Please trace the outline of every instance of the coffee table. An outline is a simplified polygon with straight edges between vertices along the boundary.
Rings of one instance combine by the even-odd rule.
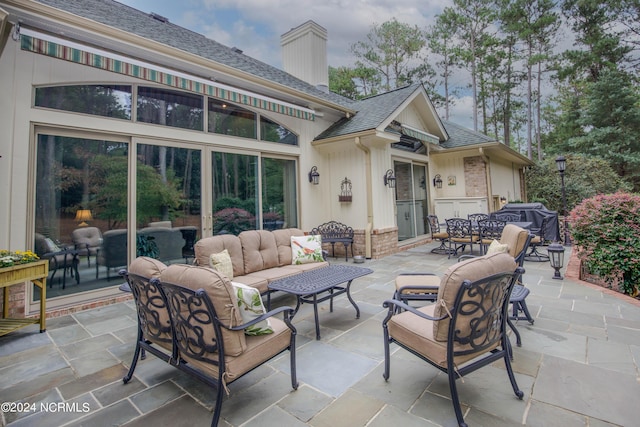
[[[330,311],[333,312],[333,298],[344,293],[346,293],[349,300],[356,310],[356,318],[360,318],[360,309],[350,295],[350,288],[352,281],[356,278],[373,273],[372,269],[346,265],[329,265],[329,266],[309,271],[292,276],[273,281],[268,286],[270,291],[281,291],[296,295],[297,299],[297,303],[292,317],[296,314],[302,303],[311,303],[314,307],[314,312],[316,332],[316,339],[320,340],[320,333],[318,313],[318,304],[326,300],[330,300]],[[322,292],[328,292],[327,295],[319,296]],[[340,286],[345,283],[347,285]]]

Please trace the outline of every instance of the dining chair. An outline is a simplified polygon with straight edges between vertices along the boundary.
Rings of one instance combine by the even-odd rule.
[[[472,221],[468,219],[457,218],[446,219],[449,248],[449,259],[452,254],[457,255],[459,249],[465,250],[466,246],[470,245],[470,252],[473,252],[473,243],[478,241],[479,235],[472,230]]]
[[[525,256],[525,260],[535,262],[544,262],[549,261],[549,255],[539,252],[538,248],[544,245],[546,242],[545,234],[549,223],[550,216],[544,216],[541,223],[540,229],[532,239],[530,243],[531,251]]]
[[[446,231],[441,231],[439,220],[436,215],[427,215],[432,240],[436,240],[440,241],[440,246],[431,250],[431,253],[442,254],[448,254],[449,249],[447,248],[446,244],[448,240],[449,236]]]
[[[499,241],[506,223],[505,221],[493,219],[478,220],[479,243],[480,245],[481,254],[487,253],[486,250],[491,243],[495,240]]]
[[[510,213],[495,213],[494,218],[500,220],[507,222],[518,222],[522,221],[522,219],[520,214]]]

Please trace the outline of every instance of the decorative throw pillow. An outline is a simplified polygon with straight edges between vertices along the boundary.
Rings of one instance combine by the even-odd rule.
[[[234,279],[233,278],[233,267],[231,259],[227,249],[224,249],[222,252],[216,253],[210,255],[210,266],[214,269],[223,274],[230,280]]]
[[[45,238],[45,240],[47,248],[47,252],[51,253],[60,252],[62,249],[50,238]]]
[[[238,308],[244,323],[246,323],[263,314],[266,313],[260,294],[258,290],[249,286],[236,282],[230,282],[237,296]],[[246,335],[261,335],[270,334],[274,332],[270,324],[269,319],[267,319],[248,327],[244,331]]]
[[[508,252],[508,248],[509,249],[507,244],[502,244],[498,241],[494,239],[487,249],[486,255],[488,255],[496,253],[503,253]]]
[[[305,236],[291,236],[292,260],[292,264],[301,264],[319,262],[324,261],[322,253],[321,239],[321,235],[309,235]]]

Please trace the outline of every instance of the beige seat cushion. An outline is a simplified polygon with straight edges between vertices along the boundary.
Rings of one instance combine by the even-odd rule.
[[[222,252],[226,248],[228,252],[233,266],[233,277],[241,276],[245,274],[244,269],[244,263],[242,246],[238,236],[232,235],[218,235],[201,239],[194,245],[195,261],[196,264],[202,266],[209,266],[211,254]]]
[[[272,334],[256,336],[246,336],[246,349],[240,356],[225,356],[225,368],[226,374],[225,382],[229,383],[236,379],[240,376],[263,363],[289,346],[291,337],[291,331],[282,320],[274,317],[270,319],[271,326],[274,331]],[[190,360],[189,364],[210,376],[217,378],[218,372],[214,365],[196,360]],[[225,353],[228,354],[228,352],[225,347]]]
[[[516,225],[512,224],[507,224],[504,228],[501,235],[500,243],[508,245],[509,249],[509,253],[513,258],[517,257],[522,251],[526,249],[525,246],[529,233],[528,231]]]
[[[289,228],[287,229],[279,229],[272,232],[275,238],[278,255],[278,265],[280,266],[291,265],[292,263],[291,236],[304,236],[304,232],[302,230],[295,228]]]
[[[415,294],[424,293],[437,293],[441,279],[438,275],[424,274],[402,274],[396,277],[395,282],[396,290],[399,290],[404,287],[409,286],[431,286],[435,288],[435,290],[428,290],[420,291],[412,289],[411,291],[406,290],[402,293],[411,293]]]
[[[155,259],[147,257],[138,257],[129,265],[128,272],[149,279],[160,278],[162,273],[167,267],[165,264]],[[149,293],[143,294],[139,296],[140,302],[143,306],[149,306],[149,300],[151,300],[151,306],[159,315],[158,322],[161,327],[170,329],[170,322],[167,308],[158,289],[151,289]],[[150,321],[141,322],[142,331],[144,338],[161,346],[170,351],[172,348],[172,338],[170,332],[166,332],[158,333],[158,331],[151,331],[155,334],[157,334],[160,340],[154,339],[149,333],[149,327],[155,323],[155,318]]]
[[[435,340],[434,337],[434,325],[438,323],[430,320],[421,318],[408,311],[395,315],[388,321],[388,328],[390,336],[442,367],[447,367],[447,343]],[[459,366],[466,362],[475,358],[478,354],[470,354],[472,355],[458,356],[454,357],[454,363]],[[435,317],[434,312],[436,308],[436,304],[431,304],[417,309],[419,311],[432,317]],[[470,346],[463,346],[455,343],[454,351],[458,351],[470,349]]]
[[[272,232],[264,230],[249,230],[241,232],[238,236],[241,242],[244,262],[244,274],[247,274],[274,267],[278,267],[278,251],[275,238]]]
[[[178,264],[174,264],[167,267],[161,274],[161,281],[183,286],[192,290],[204,289],[211,300],[220,322],[229,327],[241,325],[243,321],[237,309],[237,300],[230,282],[224,275],[209,267],[202,267]],[[222,332],[225,348],[225,355],[237,356],[247,349],[244,331],[230,331],[223,328]],[[204,331],[205,341],[212,342],[215,337],[213,327]]]
[[[470,259],[453,265],[447,270],[440,283],[436,304],[435,313],[435,317],[439,317],[445,315],[447,311],[441,306],[443,300],[449,311],[453,310],[455,299],[458,291],[463,281],[466,280],[475,281],[488,276],[504,272],[513,273],[517,266],[512,256],[507,253],[494,253],[496,254],[487,255]],[[433,335],[436,341],[446,341],[450,320],[448,317],[440,321],[433,323]]]

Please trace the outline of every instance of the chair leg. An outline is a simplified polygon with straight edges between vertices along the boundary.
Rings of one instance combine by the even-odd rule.
[[[142,338],[142,333],[140,329],[138,331],[138,338],[136,342],[136,346],[132,362],[130,368],[128,372],[123,379],[124,384],[127,384],[131,379],[135,370],[140,355],[141,349],[140,345],[140,341]],[[143,354],[144,356],[144,349],[142,349]]]
[[[223,397],[223,389],[222,376],[221,374],[217,381],[217,390],[216,403],[212,420],[211,425],[213,427],[217,427],[219,422]],[[222,374],[222,372],[219,373]]]
[[[387,381],[390,376],[390,354],[389,337],[388,328],[386,322],[390,317],[389,315],[383,324],[383,328],[384,350],[384,367],[383,378]]]
[[[521,400],[523,399],[524,394],[522,390],[520,390],[517,384],[515,377],[508,354],[505,354],[504,360],[505,362],[506,368],[509,378],[511,384],[515,395]]]
[[[510,318],[507,318],[507,323],[512,330],[516,336],[516,342],[518,347],[521,347],[521,337],[518,330],[517,329],[513,323]]]
[[[448,376],[451,396],[452,401],[459,427],[467,427],[467,425],[464,421],[464,419],[461,408],[460,400],[457,391],[456,383],[456,379],[457,375],[454,369],[447,369]]]

